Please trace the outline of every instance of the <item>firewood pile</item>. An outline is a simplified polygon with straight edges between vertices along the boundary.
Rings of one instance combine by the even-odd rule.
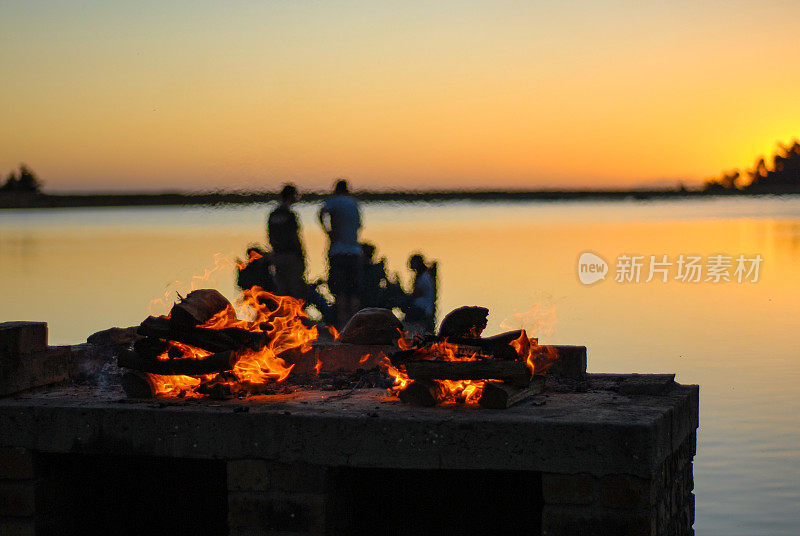
[[[390,356],[392,365],[404,375],[405,385],[397,391],[400,399],[409,404],[417,406],[434,406],[451,397],[459,403],[477,395],[479,406],[492,409],[504,409],[543,392],[545,364],[555,358],[547,347],[539,347],[537,339],[529,339],[524,330],[516,330],[485,338],[481,335],[487,324],[488,309],[481,307],[461,307],[448,314],[444,319],[436,336],[424,336],[416,339],[406,348]]]
[[[283,350],[300,347],[316,339],[319,332],[305,324],[310,323],[297,302],[297,309],[288,308],[279,314],[280,304],[262,303],[262,314],[253,322],[239,321],[230,302],[216,290],[194,290],[176,303],[167,316],[146,318],[136,329],[136,340],[116,350],[117,365],[125,371],[120,380],[128,396],[134,398],[151,398],[159,395],[178,396],[205,396],[222,399],[259,394],[287,393],[304,386],[324,390],[389,387],[406,403],[418,406],[432,406],[450,401],[476,403],[485,408],[504,409],[541,393],[544,387],[544,371],[554,354],[520,329],[489,337],[481,336],[487,324],[488,309],[481,307],[460,307],[445,317],[437,334],[408,335],[391,311],[368,309],[361,311],[345,328],[335,344],[395,344],[398,349],[384,358],[381,370],[363,371],[354,367],[346,373],[320,374],[321,362],[317,363],[315,375],[295,373],[290,382],[284,382],[292,369],[279,356]],[[275,344],[275,338],[286,337],[288,333],[306,334],[289,344]],[[262,354],[271,356],[273,369],[251,356]],[[282,300],[279,296],[267,295],[266,300]]]
[[[173,306],[168,316],[146,318],[137,329],[138,338],[132,346],[119,349],[116,356],[118,366],[129,370],[122,376],[122,385],[129,397],[148,398],[158,394],[153,375],[161,377],[179,377],[188,376],[202,378],[195,392],[219,398],[230,398],[243,389],[249,392],[256,390],[258,386],[236,381],[232,371],[243,354],[264,348],[270,341],[268,325],[257,331],[240,327],[210,327],[209,322],[219,325],[246,324],[237,321],[234,309],[228,300],[217,291],[212,289],[194,290]]]

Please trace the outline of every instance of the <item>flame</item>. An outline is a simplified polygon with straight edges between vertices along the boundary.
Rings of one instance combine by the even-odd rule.
[[[537,338],[528,338],[525,330],[523,328],[520,337],[509,343],[526,363],[532,374],[544,374],[558,358],[558,352],[553,346],[539,346]]]
[[[478,403],[484,387],[485,383],[491,380],[439,380],[440,385],[444,386],[445,397],[445,401],[449,401],[474,405]]]
[[[320,374],[323,364],[322,362],[318,357],[314,367],[315,372],[317,376]]]
[[[282,382],[288,377],[294,365],[287,366],[286,362],[277,356],[287,349],[299,347],[302,352],[307,352],[318,335],[316,326],[308,328],[302,321],[308,317],[302,308],[303,302],[291,297],[274,295],[258,287],[243,291],[237,303],[238,310],[231,306],[220,312],[199,327],[213,329],[237,328],[265,335],[259,348],[240,350],[232,372],[236,381],[242,384],[262,385],[270,381]],[[157,395],[176,396],[182,392],[198,396],[195,391],[206,377],[180,376],[161,376],[154,380]],[[170,341],[170,345],[181,350],[185,358],[201,359],[208,356],[210,352],[181,343]],[[158,359],[170,359],[166,351]],[[315,368],[318,372],[322,364],[319,360]],[[240,316],[251,319],[244,321]]]
[[[371,356],[371,354],[367,353],[360,358],[358,363],[361,364],[365,363]]]
[[[194,391],[202,382],[201,377],[196,377],[181,375],[169,375],[147,374],[154,385],[156,394],[162,396],[180,397],[183,396],[194,398],[201,396]]]
[[[340,336],[339,332],[337,331],[335,327],[331,326],[327,326],[327,328],[331,335],[333,336],[334,340],[338,340]]]

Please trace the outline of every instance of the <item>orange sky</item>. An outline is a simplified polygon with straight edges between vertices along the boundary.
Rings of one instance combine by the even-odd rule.
[[[289,179],[303,188],[327,188],[335,176],[348,176],[356,188],[527,188],[622,187],[695,181],[733,167],[749,167],[755,158],[800,135],[798,2],[671,2],[666,5],[642,5],[638,2],[411,2],[295,2],[270,5],[143,2],[129,5],[91,1],[67,7],[57,2],[9,2],[0,5],[2,83],[0,87],[0,172],[6,173],[24,161],[39,174],[50,191],[246,188],[272,189]]]

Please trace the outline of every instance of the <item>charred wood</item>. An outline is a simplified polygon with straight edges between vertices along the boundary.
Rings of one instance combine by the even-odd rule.
[[[217,352],[236,349],[245,346],[255,350],[266,342],[266,335],[262,333],[256,333],[237,328],[229,328],[218,330],[206,328],[194,327],[175,329],[167,317],[150,317],[144,320],[138,329],[139,334],[149,337],[180,342],[212,352]]]
[[[165,375],[180,375],[199,376],[232,370],[238,359],[238,354],[234,351],[230,350],[212,354],[202,359],[183,359],[155,360],[142,357],[133,350],[123,350],[118,353],[117,358],[119,366],[143,372]]]
[[[438,335],[442,337],[478,338],[487,325],[488,309],[483,307],[475,306],[465,306],[456,309],[447,314],[442,321],[440,327]]]
[[[136,341],[133,346],[133,348],[137,354],[144,358],[156,359],[160,355],[169,350],[170,346],[168,342],[162,339],[151,337],[146,337]]]
[[[229,301],[220,293],[216,290],[212,289],[202,289],[192,291],[184,298],[173,306],[170,313],[170,320],[173,325],[178,328],[184,328],[193,327],[205,323],[217,314],[227,310],[233,315],[233,309]]]
[[[407,385],[405,389],[399,391],[398,395],[401,400],[406,403],[413,406],[431,407],[434,406],[444,398],[444,393],[443,389],[439,383],[432,380],[420,379],[412,382]]]
[[[514,405],[528,398],[541,393],[544,387],[545,380],[545,376],[534,376],[529,385],[522,387],[518,387],[507,383],[495,382],[485,382],[482,394],[479,400],[479,406],[490,409],[505,409]]]
[[[128,398],[154,398],[156,394],[156,388],[149,375],[149,374],[136,371],[127,371],[121,378],[121,384]]]
[[[462,380],[471,380],[492,379],[501,380],[520,386],[527,385],[531,379],[530,371],[525,363],[521,361],[491,360],[481,361],[409,361],[405,363],[407,376],[412,379],[428,380],[437,379]]]

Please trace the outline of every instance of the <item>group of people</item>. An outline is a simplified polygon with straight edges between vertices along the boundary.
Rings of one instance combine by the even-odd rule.
[[[299,192],[294,185],[286,184],[280,193],[280,203],[267,217],[267,236],[272,252],[253,246],[247,249],[248,264],[239,270],[238,285],[244,289],[258,286],[275,294],[295,297],[316,308],[326,323],[341,329],[353,314],[365,307],[399,308],[405,315],[405,320],[419,323],[426,327],[432,326],[436,299],[435,264],[429,267],[421,254],[413,254],[409,260],[409,268],[415,273],[413,287],[408,294],[404,291],[396,274],[391,281],[386,273],[385,260],[374,261],[375,245],[360,242],[358,237],[362,224],[359,204],[349,191],[348,183],[344,180],[338,180],[331,195],[323,204],[318,213],[319,223],[329,238],[328,258],[329,266],[327,285],[335,301],[331,305],[317,288],[326,282],[319,280],[310,285],[305,279],[306,263],[305,251],[300,235],[300,223],[291,205],[299,201]]]

